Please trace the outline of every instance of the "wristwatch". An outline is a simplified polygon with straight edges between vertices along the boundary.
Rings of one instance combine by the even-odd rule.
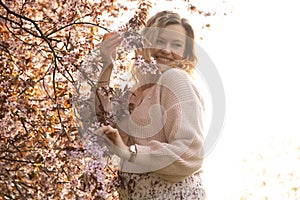
[[[130,157],[128,160],[128,162],[134,162],[136,157],[137,151],[136,145],[131,145],[130,147],[129,145]]]

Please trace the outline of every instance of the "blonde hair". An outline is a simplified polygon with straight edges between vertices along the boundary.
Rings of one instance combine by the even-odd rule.
[[[186,43],[185,50],[183,56],[183,60],[174,62],[170,67],[174,67],[183,69],[189,73],[193,72],[197,63],[197,57],[195,52],[194,43],[194,32],[192,27],[186,18],[180,18],[180,15],[171,11],[163,11],[159,12],[148,20],[145,27],[141,32],[145,39],[145,47],[147,47],[138,53],[143,55],[144,59],[148,61],[150,60],[151,54],[150,50],[156,42],[159,35],[163,28],[165,28],[170,25],[181,25],[185,29],[186,37]]]

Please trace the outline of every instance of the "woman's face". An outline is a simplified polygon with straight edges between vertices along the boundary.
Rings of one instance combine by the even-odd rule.
[[[151,51],[151,55],[157,62],[159,64],[167,65],[171,63],[172,61],[177,60],[182,60],[185,49],[186,43],[186,38],[185,29],[180,25],[170,25],[163,29],[162,30],[162,31],[159,35],[154,45],[154,47]]]

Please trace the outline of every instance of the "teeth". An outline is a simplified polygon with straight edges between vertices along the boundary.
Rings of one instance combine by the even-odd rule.
[[[163,58],[160,59],[164,61],[169,61],[169,59]]]
[[[160,56],[158,60],[162,61],[163,62],[169,62],[171,59],[161,57]]]

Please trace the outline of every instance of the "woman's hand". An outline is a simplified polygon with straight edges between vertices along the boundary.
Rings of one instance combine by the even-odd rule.
[[[95,134],[98,135],[104,134],[106,136],[107,140],[106,139],[106,144],[110,151],[115,154],[122,158],[129,159],[130,157],[129,147],[124,143],[119,133],[118,129],[116,129],[110,126],[111,125],[105,126],[104,125],[99,128],[99,129],[95,131]]]
[[[98,46],[97,48],[101,50],[100,51],[102,59],[102,65],[103,63],[102,69],[97,85],[97,87],[109,86],[111,73],[112,73],[113,65],[112,60],[116,58],[116,47],[120,45],[122,41],[122,38],[119,33],[113,32],[105,35],[104,34],[103,40]]]
[[[104,35],[103,40],[100,44],[99,47],[101,54],[102,57],[104,61],[110,64],[112,60],[116,58],[116,47],[120,45],[122,40],[122,38],[119,34],[115,32],[111,32]]]

